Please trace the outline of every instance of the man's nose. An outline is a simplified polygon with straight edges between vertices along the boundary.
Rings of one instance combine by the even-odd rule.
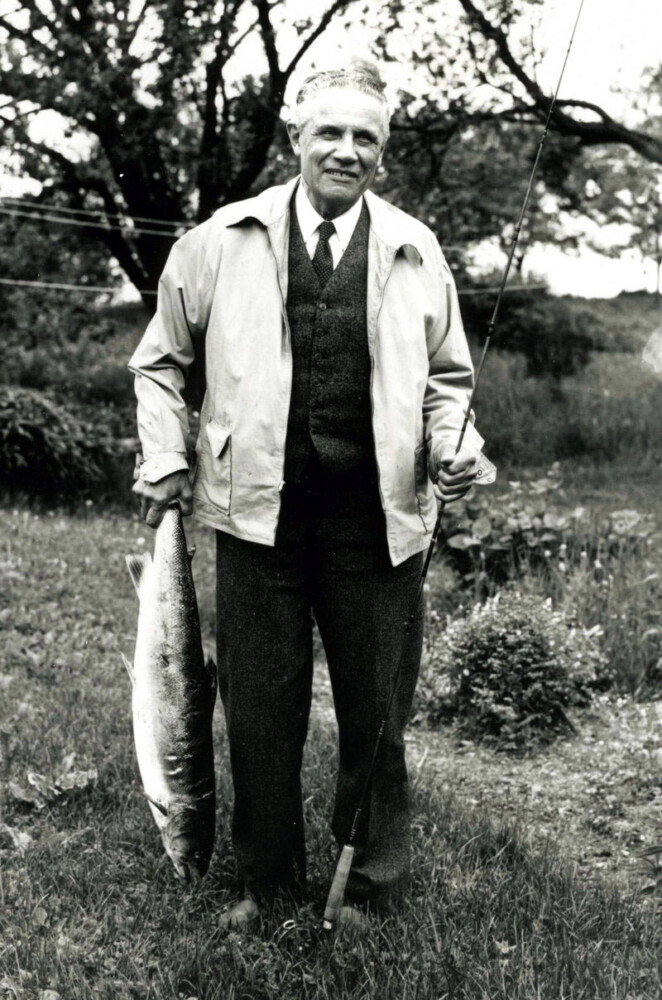
[[[355,162],[357,158],[356,148],[352,134],[346,134],[339,138],[338,142],[334,151],[336,158],[344,162]]]

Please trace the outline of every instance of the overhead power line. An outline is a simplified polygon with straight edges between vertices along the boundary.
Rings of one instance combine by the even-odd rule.
[[[62,226],[77,226],[83,229],[100,229],[106,232],[116,232],[125,233],[129,236],[162,236],[177,239],[177,233],[158,229],[142,229],[136,226],[119,226],[97,222],[89,222],[84,219],[74,219],[60,218],[56,215],[45,215],[38,206],[36,211],[28,212],[23,212],[13,208],[0,208],[0,214],[12,216],[23,219],[30,219],[34,222],[54,222]],[[442,250],[466,250],[472,243],[455,243],[449,244],[443,243],[441,246]],[[180,225],[190,228],[195,224],[188,222],[184,222]],[[150,219],[145,221],[160,223],[160,219]],[[179,223],[164,222],[163,225],[179,225]],[[71,211],[79,211],[79,209],[71,209]],[[138,215],[132,218],[139,219]],[[479,242],[477,239],[472,242]]]
[[[78,284],[73,284],[53,282],[44,282],[36,280],[12,279],[0,278],[0,284],[22,287],[35,287],[48,289],[71,290],[99,293],[116,293],[121,290],[121,287],[108,286],[104,287]],[[145,290],[139,290],[139,294],[156,295],[157,291]]]
[[[0,212],[34,220],[53,221],[66,224],[110,230],[126,231],[130,234],[142,234],[166,236],[176,236],[176,232],[156,231],[125,225],[106,224],[82,221],[67,218],[68,215],[79,215],[101,219],[130,219],[134,221],[188,229],[195,227],[197,223],[182,221],[175,222],[156,218],[136,216],[129,213],[122,214],[106,213],[102,210],[93,210],[73,209],[36,203],[28,200],[11,198],[0,200],[1,205],[9,204],[9,208],[0,208]],[[462,251],[485,238],[478,237],[474,240],[451,244],[443,244],[442,249],[449,251]],[[16,210],[14,206],[25,207],[32,210],[28,213]],[[61,213],[62,219],[47,213]]]
[[[128,226],[97,223],[90,221],[64,218],[32,212],[19,211],[12,209],[0,208],[0,214],[30,219],[34,221],[53,222],[64,225],[86,228],[92,228],[107,231],[117,231],[132,235],[153,235],[168,238],[176,238],[176,233],[156,230],[152,230]]]
[[[0,278],[0,284],[24,287],[36,287],[49,289],[72,290],[99,293],[116,293],[122,289],[120,287],[108,286],[104,287],[79,284],[72,284],[53,282],[46,282],[35,280]],[[496,287],[458,289],[458,295],[468,296],[495,293],[500,289]],[[515,285],[507,286],[505,290],[509,292],[514,291],[526,291],[546,289],[546,284],[528,284],[526,285]],[[142,295],[157,295],[156,291],[152,290],[136,289]]]
[[[28,207],[36,211],[44,211],[113,219],[130,219],[134,221],[164,225],[168,225],[172,227],[193,227],[195,223],[182,220],[168,220],[150,217],[137,216],[129,212],[123,213],[109,213],[104,210],[77,209],[10,197],[1,200],[11,206]]]

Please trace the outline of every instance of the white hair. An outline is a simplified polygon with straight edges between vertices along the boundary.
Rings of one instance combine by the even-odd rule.
[[[299,129],[303,128],[309,117],[307,107],[311,100],[317,93],[330,89],[351,89],[377,98],[383,106],[384,119],[383,124],[384,140],[388,139],[390,114],[384,86],[376,66],[368,61],[354,60],[347,69],[327,70],[318,72],[306,78],[298,91],[292,115],[292,119]]]

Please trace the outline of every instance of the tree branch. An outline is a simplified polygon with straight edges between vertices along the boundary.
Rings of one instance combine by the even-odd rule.
[[[271,94],[282,88],[284,82],[282,72],[280,68],[274,30],[270,16],[270,5],[268,0],[255,0],[258,16],[257,22],[260,28],[266,56],[269,68],[270,86]]]
[[[12,24],[4,17],[0,17],[0,30],[6,31],[9,36],[22,41],[31,49],[37,49],[50,54],[48,47],[44,43],[37,41],[31,33],[18,28]]]
[[[143,0],[143,4],[133,21],[128,23],[130,30],[125,33],[124,39],[125,43],[124,50],[125,54],[129,55],[129,50],[143,22],[146,12],[150,5],[150,0]]]
[[[95,191],[101,195],[107,210],[112,207],[113,212],[118,208],[112,194],[102,178],[89,176],[83,177],[79,175],[77,165],[63,154],[44,143],[34,141],[22,130],[20,141],[28,145],[41,156],[51,159],[61,171],[62,179],[60,187],[75,196],[81,191]],[[101,238],[111,252],[116,258],[130,280],[140,289],[148,283],[148,275],[124,235],[117,229],[106,230],[81,226],[81,231],[86,232],[96,238]],[[78,200],[78,206],[83,208],[83,203]]]
[[[287,81],[302,58],[316,40],[326,29],[336,14],[348,7],[355,0],[336,0],[322,17],[316,28],[311,31],[302,44],[286,68],[283,75],[286,83]]]
[[[590,106],[589,102],[567,100],[556,103],[552,116],[552,122],[556,131],[563,135],[580,139],[584,145],[593,145],[615,143],[627,145],[651,162],[662,163],[662,141],[652,136],[630,129],[614,120],[598,106]],[[515,78],[523,87],[533,102],[527,111],[536,115],[539,120],[545,118],[552,100],[525,70],[512,53],[505,33],[500,26],[492,24],[472,0],[459,0],[470,26],[477,30],[486,38],[494,43],[498,56]],[[589,107],[602,119],[597,122],[583,122],[572,117],[563,110],[564,106]]]

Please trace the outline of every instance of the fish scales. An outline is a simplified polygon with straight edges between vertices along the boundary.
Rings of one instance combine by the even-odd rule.
[[[203,876],[209,866],[215,829],[215,783],[211,726],[217,686],[215,665],[204,660],[197,604],[189,555],[179,508],[169,508],[156,532],[153,560],[148,554],[127,557],[127,564],[141,603],[133,668],[127,664],[133,683],[132,705],[135,749],[144,790],[167,852],[178,874],[188,880],[193,874]]]

